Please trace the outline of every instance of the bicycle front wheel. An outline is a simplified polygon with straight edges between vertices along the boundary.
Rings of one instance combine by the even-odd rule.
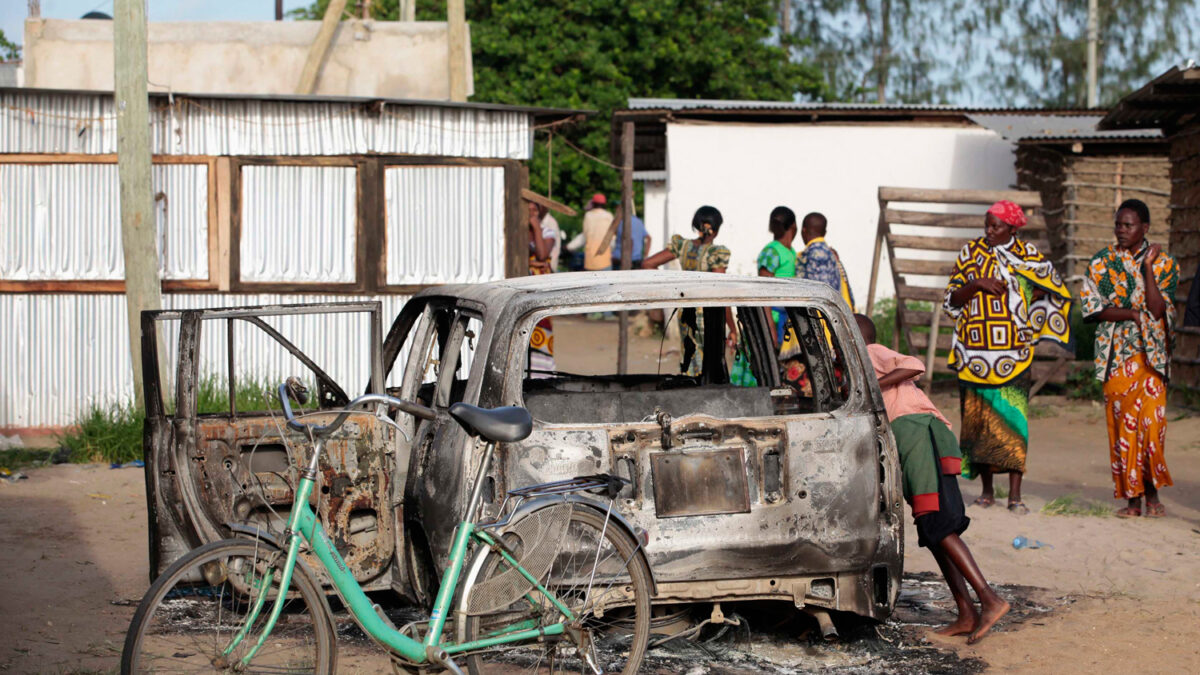
[[[319,587],[297,563],[282,612],[273,629],[251,661],[243,666],[241,659],[256,645],[278,595],[286,553],[265,541],[230,539],[209,543],[186,554],[158,578],[143,597],[127,634],[121,664],[121,673],[209,673],[213,672],[332,673],[335,669],[336,658],[335,629]]]
[[[514,568],[498,554],[484,547],[472,564],[463,591],[463,605],[467,614],[459,635],[462,643],[480,640],[516,630],[541,629],[557,624],[567,623],[566,634],[499,646],[470,653],[465,660],[472,675],[503,673],[636,673],[645,654],[650,630],[651,578],[635,541],[615,521],[591,509],[569,504],[556,504],[526,517],[543,516],[543,522],[566,517],[565,532],[553,526],[523,529],[525,533],[537,532],[557,539],[550,544],[548,571],[538,577],[553,597],[569,609],[576,618],[571,622],[546,595],[513,581]],[[521,523],[499,535],[524,568],[527,560],[546,553],[546,541],[523,541]]]

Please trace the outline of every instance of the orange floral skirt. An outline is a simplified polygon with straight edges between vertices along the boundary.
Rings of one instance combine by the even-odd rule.
[[[1109,375],[1103,386],[1110,446],[1111,466],[1115,489],[1114,498],[1129,499],[1143,495],[1145,481],[1149,480],[1157,488],[1173,485],[1164,457],[1166,428],[1165,410],[1166,402],[1166,386],[1158,373],[1147,365],[1144,354],[1138,354]]]

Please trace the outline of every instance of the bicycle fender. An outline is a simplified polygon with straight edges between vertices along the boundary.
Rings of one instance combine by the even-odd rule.
[[[575,493],[562,495],[549,495],[526,501],[513,511],[501,528],[516,522],[533,512],[551,505],[565,502],[591,509],[603,516],[608,512],[610,521],[625,531],[637,544],[639,554],[649,573],[652,597],[657,595],[657,584],[652,567],[650,566],[643,547],[643,538],[638,530],[618,511],[614,508],[610,513],[607,505],[581,494]]]

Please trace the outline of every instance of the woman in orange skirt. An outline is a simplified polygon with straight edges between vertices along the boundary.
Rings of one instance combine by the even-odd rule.
[[[1117,244],[1104,249],[1092,257],[1081,293],[1085,321],[1096,322],[1095,376],[1103,381],[1115,499],[1127,499],[1127,505],[1115,514],[1125,518],[1143,516],[1143,495],[1146,517],[1162,517],[1166,512],[1158,496],[1158,489],[1173,484],[1165,462],[1166,407],[1166,384],[1169,373],[1171,330],[1175,312],[1172,301],[1178,281],[1178,264],[1157,245],[1151,245],[1144,239],[1150,223],[1149,209],[1139,200],[1125,200],[1117,210],[1114,231]]]

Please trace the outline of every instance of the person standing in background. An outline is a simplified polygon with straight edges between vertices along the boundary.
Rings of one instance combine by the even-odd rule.
[[[1122,203],[1116,212],[1114,230],[1116,245],[1104,248],[1091,259],[1081,290],[1084,321],[1098,323],[1095,350],[1095,376],[1103,382],[1115,499],[1127,499],[1127,505],[1115,513],[1120,518],[1143,516],[1143,495],[1146,517],[1163,517],[1166,511],[1158,496],[1159,488],[1174,485],[1165,462],[1166,418],[1166,385],[1169,375],[1171,339],[1175,313],[1173,302],[1179,276],[1178,263],[1157,244],[1150,245],[1145,239],[1150,223],[1149,209],[1141,200],[1131,199]]]
[[[1003,200],[991,205],[985,216],[985,235],[966,244],[960,251],[944,295],[943,308],[956,322],[948,366],[958,373],[962,426],[959,442],[965,457],[964,476],[971,479],[976,473],[981,477],[982,493],[973,503],[985,508],[994,504],[993,473],[1009,473],[1008,509],[1020,516],[1029,512],[1020,495],[1028,447],[1028,404],[1034,344],[1047,338],[1068,346],[1070,334],[1069,315],[1071,296],[1052,264],[1031,244],[1015,235],[1028,222],[1024,213],[1014,202]]]
[[[551,262],[558,235],[556,228],[548,225],[546,221],[548,212],[553,209],[568,215],[576,215],[573,209],[527,189],[523,189],[522,194],[528,214],[529,242],[529,275],[539,275],[553,273],[557,268]],[[545,317],[536,324],[530,340],[528,359],[528,368],[531,378],[547,378],[555,369],[555,362],[553,352],[553,325],[551,317]]]
[[[584,240],[584,271],[595,271],[612,269],[612,244],[602,248],[603,240],[613,222],[614,216],[604,208],[607,201],[605,196],[601,193],[595,193],[589,202],[582,221],[582,233]]]
[[[844,268],[837,253],[825,240],[827,229],[827,218],[822,214],[815,211],[806,215],[802,222],[801,235],[806,247],[797,255],[796,275],[800,278],[823,282],[827,284],[840,294],[850,308],[854,309],[854,299]]]
[[[651,239],[646,230],[644,222],[634,212],[631,216],[632,252],[630,269],[640,269],[645,252],[649,248]],[[622,248],[624,229],[623,210],[624,206],[620,205],[615,212],[615,234],[611,245],[612,255],[611,265],[613,269],[621,269]]]

